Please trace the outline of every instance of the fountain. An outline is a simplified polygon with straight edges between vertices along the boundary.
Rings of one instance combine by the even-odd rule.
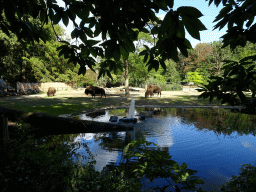
[[[119,122],[130,123],[137,123],[137,121],[138,119],[134,117],[135,115],[135,102],[133,98],[131,102],[132,103],[130,103],[128,115],[127,117],[122,117],[124,118],[119,119]],[[118,122],[118,117],[116,116],[111,116],[109,120],[109,121],[114,122]],[[144,118],[143,120],[145,120]]]
[[[128,117],[125,117],[119,120],[119,121],[127,123],[135,123],[137,122],[137,118],[134,117],[135,113],[134,115],[135,111],[135,102],[133,98],[130,104],[128,115]]]
[[[133,98],[130,104],[128,116],[127,118],[133,118],[134,117],[135,107],[135,102]]]

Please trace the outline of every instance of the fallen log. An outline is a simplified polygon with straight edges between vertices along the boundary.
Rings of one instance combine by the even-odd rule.
[[[48,135],[68,134],[81,133],[89,133],[108,132],[112,132],[129,131],[133,130],[134,126],[130,124],[120,124],[100,122],[82,120],[71,118],[59,117],[48,115],[44,113],[31,113],[23,111],[4,107],[0,107],[0,113],[3,113],[10,120],[16,122],[19,118],[25,122],[30,124],[32,128],[31,134],[34,134],[39,136]],[[1,130],[4,129],[0,126]]]

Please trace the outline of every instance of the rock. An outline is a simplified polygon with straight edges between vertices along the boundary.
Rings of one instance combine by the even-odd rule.
[[[134,117],[128,118],[125,117],[119,120],[120,122],[131,123],[137,123],[137,118],[132,118]]]
[[[151,117],[152,117],[153,113],[153,111],[142,111],[141,113],[140,111],[140,116]]]
[[[111,122],[117,122],[118,121],[118,117],[116,116],[111,116],[109,120]]]

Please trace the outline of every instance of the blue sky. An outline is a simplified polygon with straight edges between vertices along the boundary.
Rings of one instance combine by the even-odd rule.
[[[209,7],[207,2],[204,0],[175,0],[174,3],[174,10],[177,10],[178,7],[183,6],[191,6],[196,8],[201,11],[201,12],[204,16],[198,19],[200,19],[207,29],[207,30],[200,32],[201,44],[202,43],[209,43],[214,41],[218,41],[222,35],[226,34],[227,27],[225,27],[220,31],[217,29],[213,31],[213,28],[216,23],[213,23],[213,22],[215,18],[223,7],[220,3],[218,8],[213,4]],[[192,46],[195,47],[200,41],[197,40],[190,36],[186,30],[186,38],[190,41]],[[68,27],[65,26],[61,20],[60,24],[65,28],[67,34],[70,35],[72,30],[73,30],[73,25],[70,21]],[[166,12],[162,11],[158,11],[160,12],[156,15],[161,17],[162,19],[165,16]],[[63,2],[59,0],[56,1],[59,2],[61,6],[65,6]],[[99,37],[95,38],[97,40],[101,40],[99,35]]]

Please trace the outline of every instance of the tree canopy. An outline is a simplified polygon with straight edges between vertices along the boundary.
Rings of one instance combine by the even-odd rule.
[[[49,22],[53,25],[62,21],[67,26],[70,21],[74,24],[74,29],[71,34],[71,39],[78,39],[82,44],[74,45],[67,41],[61,40],[55,32],[55,36],[64,44],[58,48],[59,55],[63,55],[69,62],[80,65],[79,74],[86,72],[86,65],[93,70],[95,66],[95,59],[98,55],[106,60],[100,64],[99,77],[106,74],[111,77],[110,72],[122,68],[120,59],[128,59],[130,53],[136,52],[134,43],[138,38],[139,32],[147,33],[157,38],[152,47],[143,44],[144,48],[140,53],[149,71],[152,69],[158,70],[160,65],[165,71],[166,67],[166,60],[179,61],[179,55],[187,58],[192,46],[185,36],[185,28],[193,38],[200,40],[200,32],[207,29],[198,18],[203,16],[199,10],[193,7],[183,6],[173,9],[175,0],[143,0],[139,1],[135,0],[104,1],[96,0],[86,0],[81,1],[73,0],[63,0],[65,7],[59,6],[55,0],[26,0],[22,1],[16,0],[11,1],[5,0],[0,1],[0,28],[5,34],[9,36],[14,32],[17,36],[19,41],[31,42],[49,39],[49,32],[42,27]],[[216,24],[214,29],[221,29],[225,26],[229,27],[226,34],[221,37],[223,41],[222,48],[229,46],[233,51],[239,46],[243,47],[247,45],[247,42],[256,43],[256,25],[253,20],[256,14],[256,0],[205,0],[212,4],[218,6],[222,3],[223,7],[215,19]],[[256,75],[254,67],[249,66],[239,71],[237,61],[233,61],[221,62],[221,57],[215,59],[219,66],[216,70],[222,67],[225,72],[224,76],[231,74],[235,71],[239,76],[247,78],[242,82],[251,83],[255,82]],[[240,100],[245,100],[242,91],[246,88],[235,89],[233,84],[230,84],[229,88],[224,90],[220,90],[220,92],[236,91],[239,90]],[[241,65],[245,62],[251,62],[256,60],[256,56],[252,54],[249,58],[239,58]],[[219,95],[211,89],[206,88],[207,95],[211,97],[215,96],[220,99]],[[162,21],[156,15],[161,10],[167,13]],[[102,41],[97,41],[89,38],[98,37],[100,34]],[[218,80],[219,84],[225,84],[225,77]],[[206,57],[199,57],[202,62],[206,62]],[[206,52],[206,56],[209,49],[204,49]],[[203,63],[195,63],[197,66]],[[246,76],[241,75],[246,72]],[[251,65],[255,66],[254,61]],[[231,67],[225,67],[226,64]],[[228,94],[224,93],[226,98]],[[100,46],[96,45],[101,42]]]

